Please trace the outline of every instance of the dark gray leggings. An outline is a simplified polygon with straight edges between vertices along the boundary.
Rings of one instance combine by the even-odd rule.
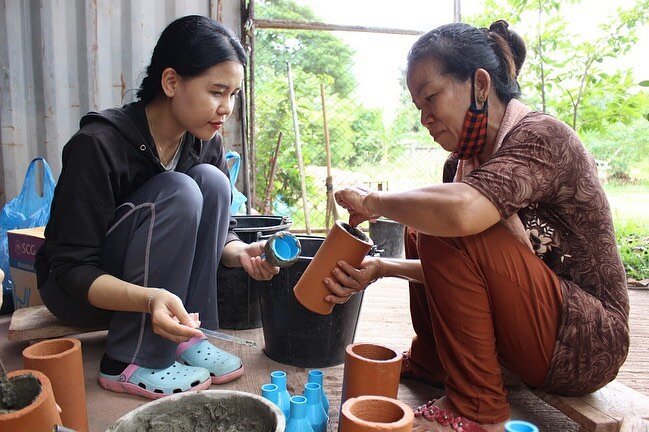
[[[112,275],[140,286],[163,288],[179,296],[189,312],[198,312],[203,327],[218,329],[217,292],[217,269],[225,243],[229,225],[230,185],[228,178],[216,166],[201,164],[189,170],[187,174],[172,172],[162,173],[149,180],[124,203],[116,209],[116,216],[107,233],[102,250],[102,268]],[[168,367],[173,363],[177,344],[153,333],[149,313],[115,312],[80,304],[67,295],[56,283],[53,277],[49,277],[39,290],[45,304],[54,315],[71,324],[87,327],[109,325],[106,353],[113,359],[152,368]]]

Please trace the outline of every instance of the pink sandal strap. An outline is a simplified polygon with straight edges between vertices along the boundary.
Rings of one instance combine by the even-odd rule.
[[[428,421],[437,423],[443,426],[450,426],[453,431],[462,432],[487,432],[485,429],[476,423],[458,415],[451,411],[434,405],[435,400],[432,400],[414,410],[415,417],[422,417]]]
[[[123,378],[125,382],[128,382],[131,377],[136,370],[140,368],[141,367],[137,365],[132,363],[131,362],[124,370],[120,375],[120,381]]]
[[[204,336],[197,336],[193,338],[192,338],[188,341],[180,343],[177,348],[176,351],[176,358],[180,357],[183,353],[185,351],[192,346],[201,341],[207,339],[207,337],[203,335]]]

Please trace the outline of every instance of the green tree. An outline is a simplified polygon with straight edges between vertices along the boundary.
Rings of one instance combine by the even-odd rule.
[[[628,72],[610,73],[605,71],[603,65],[629,52],[637,40],[637,29],[649,20],[649,0],[641,0],[628,9],[618,9],[608,22],[600,25],[600,32],[581,42],[570,31],[570,25],[562,15],[564,5],[582,3],[578,1],[540,0],[487,0],[485,13],[469,18],[472,24],[487,26],[489,22],[504,16],[525,39],[528,46],[528,56],[520,79],[526,101],[544,112],[554,114],[579,131],[605,126],[611,120],[629,123],[639,116],[639,111],[619,108],[633,105],[633,94],[627,90],[634,85]],[[599,122],[587,115],[599,111]]]
[[[392,146],[389,150],[391,158],[397,158],[404,152],[406,147],[415,143],[434,145],[433,139],[421,123],[420,113],[415,107],[413,103],[412,98],[406,84],[405,69],[402,73],[400,80],[401,93],[398,107],[396,111],[395,118],[390,130],[390,134]]]
[[[641,82],[640,81],[639,86],[644,87],[649,87],[649,80],[645,80]],[[643,116],[648,122],[649,120],[649,112],[648,112],[643,115]]]
[[[386,136],[380,112],[363,107],[355,99],[356,80],[352,72],[354,51],[332,33],[316,31],[258,29],[255,34],[256,163],[257,173],[256,189],[259,196],[264,196],[269,170],[269,160],[275,146],[279,132],[283,133],[284,137],[273,191],[281,191],[284,200],[288,205],[300,204],[300,180],[294,142],[294,135],[287,79],[286,61],[291,63],[304,163],[322,166],[326,165],[320,87],[320,82],[325,85],[333,166],[342,167],[354,166],[380,152],[386,141]],[[297,5],[293,0],[256,1],[256,15],[261,18],[303,21],[320,21],[309,8]],[[314,184],[313,179],[306,178],[309,194],[321,199],[325,185]]]
[[[613,176],[628,177],[628,172],[643,172],[649,165],[646,151],[647,143],[645,131],[638,119],[645,116],[649,121],[649,95],[641,87],[649,82],[642,81],[638,87],[630,70],[617,60],[629,52],[637,40],[637,30],[649,21],[649,0],[640,0],[627,9],[619,9],[586,40],[581,40],[571,32],[571,26],[564,17],[564,7],[569,4],[588,6],[586,2],[575,0],[566,1],[550,0],[487,0],[485,11],[468,19],[471,23],[480,26],[488,26],[490,22],[504,17],[525,40],[528,48],[528,55],[519,80],[525,101],[537,109],[557,116],[575,129],[597,159],[611,168]]]

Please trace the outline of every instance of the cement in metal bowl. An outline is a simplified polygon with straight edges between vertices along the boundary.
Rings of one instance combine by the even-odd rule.
[[[249,393],[227,390],[206,390],[195,392],[181,393],[162,398],[145,404],[125,415],[109,428],[107,432],[269,432],[285,432],[285,419],[280,409],[275,405],[262,397]]]

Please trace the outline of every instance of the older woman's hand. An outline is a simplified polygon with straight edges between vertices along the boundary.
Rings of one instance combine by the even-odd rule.
[[[381,263],[380,258],[366,257],[358,270],[344,261],[338,262],[338,266],[332,271],[332,276],[324,279],[325,286],[333,293],[324,299],[331,303],[338,304],[342,304],[346,302],[355,294],[367,288],[367,286],[377,280],[381,275]]]
[[[354,227],[366,220],[376,219],[381,216],[378,214],[374,214],[368,210],[365,204],[365,199],[373,192],[371,191],[359,186],[350,186],[337,190],[334,195],[337,203],[344,208],[349,211],[350,215],[349,220],[349,224]]]

